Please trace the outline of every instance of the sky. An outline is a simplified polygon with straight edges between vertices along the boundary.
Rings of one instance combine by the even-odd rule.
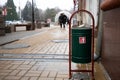
[[[35,2],[38,8],[40,8],[44,10],[48,8],[53,8],[57,7],[63,10],[69,10],[73,8],[73,0],[33,0]],[[13,0],[15,5],[16,5],[17,9],[19,6],[20,4],[20,8],[23,9],[27,1],[27,0]],[[0,5],[2,5],[6,2],[8,1],[6,0],[0,0]],[[31,0],[29,0],[29,1],[33,1]]]

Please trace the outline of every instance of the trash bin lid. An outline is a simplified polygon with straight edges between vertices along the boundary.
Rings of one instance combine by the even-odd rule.
[[[73,27],[72,30],[72,34],[74,34],[78,33],[76,34],[81,33],[90,33],[91,35],[92,29],[93,28],[87,27]]]

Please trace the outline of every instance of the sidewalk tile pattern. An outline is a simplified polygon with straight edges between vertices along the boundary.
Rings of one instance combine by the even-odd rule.
[[[68,77],[69,70],[68,61],[59,62],[55,61],[50,62],[49,60],[47,61],[35,61],[25,60],[21,61],[17,60],[14,61],[10,60],[6,60],[4,61],[0,60],[0,80],[68,80],[69,76]],[[54,28],[56,29],[50,29],[44,32],[34,36],[22,39],[21,39],[18,41],[14,42],[14,44],[17,43],[26,43],[32,46],[28,47],[30,48],[14,49],[9,50],[0,48],[0,53],[3,54],[9,53],[10,54],[35,54],[31,56],[28,56],[30,55],[23,57],[30,58],[40,58],[42,57],[40,56],[35,56],[36,53],[37,54],[57,54],[55,55],[62,54],[67,54],[68,56],[68,46],[68,42],[64,42],[58,43],[52,41],[55,40],[64,40],[68,39],[68,30],[61,30]],[[98,63],[95,63],[95,79],[98,80],[106,80],[103,71],[100,67]],[[79,64],[77,65],[74,63],[72,63],[72,68],[83,69],[90,69],[91,65],[90,64],[84,65]],[[56,59],[60,57],[58,56],[53,56],[49,58],[55,58]],[[12,58],[15,58],[17,56],[12,56]],[[66,58],[65,56],[62,56],[63,59]],[[88,75],[90,76],[89,72]],[[11,57],[9,56],[8,56],[6,57]],[[47,57],[48,59],[49,57],[49,56]],[[44,57],[43,57],[42,58],[46,58]],[[19,57],[18,55],[17,57]],[[67,55],[67,59],[68,57]]]

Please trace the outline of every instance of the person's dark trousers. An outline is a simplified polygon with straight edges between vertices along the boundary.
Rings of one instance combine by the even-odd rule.
[[[62,28],[62,23],[60,23],[60,28]]]
[[[64,29],[65,28],[65,24],[63,24]]]

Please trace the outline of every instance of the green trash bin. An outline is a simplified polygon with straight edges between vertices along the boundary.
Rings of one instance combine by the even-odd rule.
[[[79,63],[84,63],[82,64],[87,63],[91,62],[91,41],[92,29],[87,27],[81,27],[83,28],[77,27],[73,28],[72,29],[72,62]]]

